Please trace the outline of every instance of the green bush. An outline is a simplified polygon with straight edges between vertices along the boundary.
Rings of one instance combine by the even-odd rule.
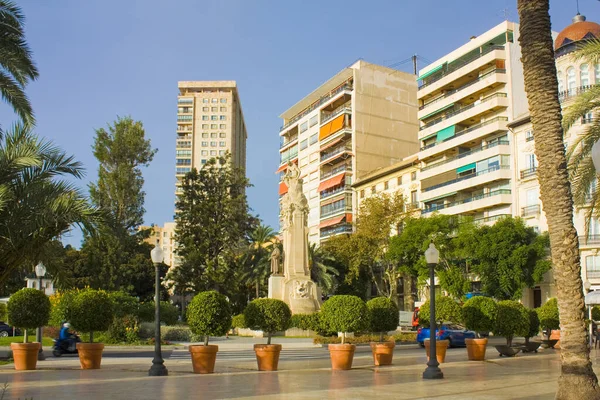
[[[446,322],[457,323],[462,320],[462,312],[461,308],[456,301],[449,297],[442,297],[436,298],[435,303],[436,321],[439,325]],[[420,307],[419,314],[419,324],[424,327],[429,327],[430,325],[429,319],[430,315],[429,299]]]
[[[114,317],[112,301],[107,293],[101,290],[85,289],[79,292],[74,298],[70,309],[67,315],[68,319],[75,329],[82,332],[90,333],[90,342],[93,342],[93,331],[106,331],[112,322]]]
[[[70,289],[72,290],[59,291],[49,297],[52,306],[49,324],[53,326],[61,327],[63,323],[67,321],[68,317],[73,301],[76,296],[80,291],[79,289]]]
[[[488,332],[493,331],[498,310],[497,304],[492,298],[481,296],[475,296],[465,302],[462,307],[462,319],[467,329],[475,331],[479,337],[480,332]]]
[[[369,312],[364,301],[355,296],[349,295],[338,295],[333,296],[323,303],[320,314],[321,325],[326,327],[327,330],[331,331],[342,332],[342,343],[345,343],[345,333],[350,332],[359,332],[368,329],[370,323],[369,318]]]
[[[117,318],[121,318],[127,316],[138,316],[140,303],[136,297],[132,296],[125,292],[121,291],[116,291],[114,292],[109,292],[108,294],[111,301],[113,305],[114,316]]]
[[[27,330],[42,327],[47,324],[50,317],[51,304],[49,299],[42,291],[31,288],[24,288],[12,295],[9,299],[7,307],[8,314],[8,318],[11,324],[19,328],[25,329],[24,338],[25,343],[28,339]]]
[[[235,315],[232,319],[232,327],[234,328],[243,329],[247,328],[247,326],[245,322],[244,315],[242,314],[237,314],[239,315]]]
[[[275,299],[266,299],[256,299],[248,304],[244,311],[244,315],[245,321],[249,328],[255,330],[261,330],[267,334],[267,344],[271,344],[271,337],[273,333],[280,331],[284,331],[289,328],[291,320],[291,312],[289,306],[283,301]]]
[[[190,342],[192,337],[191,331],[189,327],[171,326],[167,326],[165,327],[161,327],[161,339],[171,342]]]
[[[304,330],[311,330],[315,331],[318,326],[318,321],[315,317],[316,313],[311,314],[296,314],[292,315],[290,326],[296,328]]]
[[[551,298],[543,305],[536,310],[538,314],[539,319],[541,328],[547,331],[548,339],[551,333],[551,330],[555,330],[560,329],[559,312],[556,298]]]
[[[596,305],[592,307],[592,319],[595,321],[600,321],[600,306]]]
[[[0,321],[5,322],[7,321],[7,307],[5,303],[0,303]]]
[[[388,331],[392,331],[397,329],[399,322],[399,311],[396,305],[387,297],[377,297],[368,301],[366,305],[369,311],[370,330],[375,333],[380,333],[380,341],[383,341],[383,335]]]
[[[169,302],[161,301],[160,304],[160,318],[161,322],[169,326],[175,325],[178,321],[179,317],[179,309],[174,305]],[[146,303],[141,303],[139,307],[138,316],[141,322],[154,322],[155,318],[155,302],[144,302]]]
[[[527,337],[529,330],[529,314],[526,308],[519,302],[512,300],[504,300],[499,302],[498,303],[498,311],[496,319],[495,327],[493,331],[496,336],[502,336],[506,338],[507,345],[511,347],[513,337],[518,336]]]
[[[540,328],[540,321],[537,313],[536,310],[532,309],[527,309],[527,311],[529,318],[529,330],[526,339],[528,339],[535,336],[539,334]]]
[[[215,291],[206,291],[195,296],[190,303],[187,309],[187,319],[191,332],[197,335],[201,335],[205,337],[204,344],[208,345],[209,336],[221,336],[226,334],[230,328],[232,320],[230,304],[225,296]]]

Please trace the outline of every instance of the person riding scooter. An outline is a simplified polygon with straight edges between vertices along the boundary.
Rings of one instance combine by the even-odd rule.
[[[67,322],[65,322],[62,327],[59,334],[59,339],[55,341],[53,349],[53,353],[57,358],[64,353],[68,353],[72,354],[77,353],[76,343],[81,341],[78,336],[70,332],[70,324]]]

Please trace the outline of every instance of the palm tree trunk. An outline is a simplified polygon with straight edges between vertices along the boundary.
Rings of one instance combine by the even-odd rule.
[[[259,281],[257,277],[256,286],[255,284],[256,294],[256,299],[260,298],[259,297]]]
[[[597,378],[592,369],[587,342],[583,309],[584,303],[582,286],[579,247],[577,233],[573,224],[573,203],[568,176],[563,137],[561,109],[558,99],[558,90],[556,70],[550,26],[549,0],[518,0],[518,9],[520,20],[520,38],[524,78],[535,141],[535,152],[539,163],[538,174],[540,185],[541,198],[548,223],[554,272],[561,326],[561,375],[558,381],[557,399],[599,399],[600,395]]]

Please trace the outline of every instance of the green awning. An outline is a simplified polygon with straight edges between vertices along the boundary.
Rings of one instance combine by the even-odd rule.
[[[457,194],[457,192],[450,192],[452,193],[447,193],[433,198],[422,201],[425,203],[429,203],[429,202],[441,199],[452,196]]]
[[[437,140],[435,140],[439,143],[444,141],[445,140],[454,136],[456,127],[457,126],[453,125],[448,127],[437,132]]]
[[[417,78],[417,80],[421,80],[425,78],[442,69],[445,64],[443,64],[436,67],[422,75]]]
[[[471,170],[476,169],[476,163],[471,163],[458,168],[457,168],[456,172],[459,173],[460,173]]]
[[[424,120],[428,118],[433,115],[434,115],[454,106],[454,103],[452,103],[450,104],[430,113],[425,116],[421,117],[420,120]]]
[[[424,141],[436,136],[437,134],[437,132],[435,132],[421,139],[420,140]]]

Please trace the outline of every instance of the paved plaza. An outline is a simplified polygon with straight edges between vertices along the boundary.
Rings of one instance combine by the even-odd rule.
[[[514,358],[500,358],[492,347],[488,348],[488,359],[483,362],[467,362],[465,348],[449,349],[446,361],[441,367],[446,379],[439,381],[424,381],[421,377],[426,361],[424,350],[415,345],[397,346],[393,366],[377,368],[372,365],[372,358],[368,346],[358,346],[352,371],[331,371],[327,349],[312,346],[307,340],[279,340],[284,346],[278,372],[258,372],[251,347],[252,339],[217,342],[222,347],[218,355],[215,375],[193,375],[189,356],[182,346],[165,349],[164,354],[170,377],[147,377],[147,370],[151,364],[152,354],[148,348],[110,348],[106,350],[102,370],[80,371],[77,357],[50,358],[39,363],[37,371],[15,372],[12,365],[1,366],[2,383],[9,384],[4,399],[56,399],[60,398],[111,399],[176,399],[197,398],[201,399],[250,398],[273,399],[367,399],[371,398],[418,399],[553,399],[559,370],[559,350],[543,350],[536,354],[522,354]],[[594,351],[594,361],[600,356]]]

